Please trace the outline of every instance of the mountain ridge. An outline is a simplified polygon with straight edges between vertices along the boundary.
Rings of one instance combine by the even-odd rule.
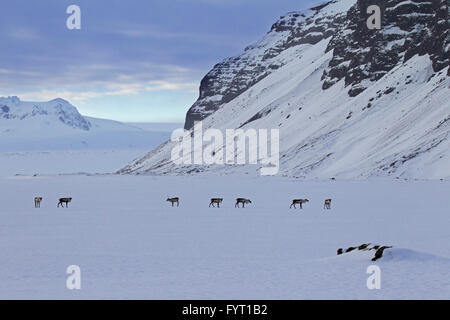
[[[329,2],[316,11],[311,10],[304,14],[292,13],[282,17],[262,40],[247,48],[238,60],[228,59],[208,73],[206,78],[214,84],[205,90],[205,79],[201,84],[200,98],[187,114],[187,118],[194,112],[201,113],[204,129],[211,128],[222,130],[240,128],[278,128],[280,132],[280,175],[304,179],[327,178],[364,179],[379,176],[385,177],[438,179],[450,177],[450,143],[448,138],[450,130],[449,73],[448,60],[450,36],[448,22],[441,19],[443,1],[435,0],[423,6],[414,5],[405,7],[406,1],[387,1],[385,9],[394,8],[407,15],[407,19],[398,19],[393,15],[384,16],[383,24],[387,29],[371,30],[352,27],[365,25],[367,17],[361,14],[365,0],[342,0]],[[171,151],[177,142],[168,141],[155,150],[118,171],[118,173],[178,174],[227,174],[232,173],[257,174],[261,165],[175,165],[171,160]],[[423,21],[423,10],[437,10],[439,19],[445,23],[445,32],[442,36],[432,32],[429,25]],[[275,55],[263,66],[267,67],[277,62],[277,66],[267,73],[254,61],[263,61],[266,54],[271,52]],[[435,40],[443,49],[427,48],[426,52],[414,52]],[[405,34],[399,43],[398,36],[405,21],[410,21],[404,25],[415,32]],[[233,84],[241,83],[242,92],[232,89]],[[410,42],[408,36],[415,39],[423,38],[423,43]],[[379,41],[369,41],[369,34],[374,34]],[[265,75],[255,83],[251,82],[259,74]],[[234,73],[241,82],[228,77]],[[244,72],[235,71],[238,64]],[[218,76],[221,81],[211,81]],[[338,70],[347,70],[340,75]],[[332,80],[332,85],[323,85]],[[185,127],[190,127],[188,119]]]
[[[90,117],[81,115],[75,106],[62,98],[58,98],[45,102],[22,101],[16,96],[10,97],[0,97],[0,152],[19,151],[93,149],[149,148],[155,146],[169,137],[168,132],[158,131],[152,132],[144,130],[136,126],[125,124],[117,121]]]
[[[354,4],[357,0],[343,0],[339,1],[329,1],[323,4],[304,11],[292,11],[281,17],[277,22],[273,24],[270,31],[259,41],[246,47],[243,53],[237,56],[228,58],[217,64],[213,68],[201,81],[199,98],[189,110],[186,116],[185,129],[191,129],[195,121],[202,120],[215,111],[223,104],[228,102],[294,58],[294,55],[281,55],[284,51],[302,44],[315,44],[321,40],[332,35],[337,27],[343,20],[346,10]]]

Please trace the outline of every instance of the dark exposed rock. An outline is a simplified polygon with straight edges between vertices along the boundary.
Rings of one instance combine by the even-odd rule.
[[[329,88],[341,79],[345,80],[345,85],[350,87],[348,93],[352,98],[365,90],[366,86],[361,84],[364,80],[375,81],[379,79],[397,65],[408,60],[416,54],[422,55],[429,54],[432,62],[434,71],[439,71],[448,66],[450,60],[448,47],[450,42],[449,21],[448,7],[445,0],[419,0],[412,2],[408,2],[401,0],[358,0],[357,4],[348,11],[345,22],[333,37],[328,46],[327,51],[333,50],[333,57],[322,77],[324,90]],[[382,30],[369,30],[366,25],[368,15],[365,10],[371,5],[378,5],[382,12]]]
[[[215,66],[201,81],[199,98],[189,110],[186,116],[185,129],[193,128],[194,122],[202,120],[261,80],[286,63],[283,59],[277,59],[279,55],[289,48],[303,44],[314,44],[331,36],[326,52],[333,50],[333,56],[322,75],[322,87],[325,91],[343,78],[350,97],[355,97],[366,89],[365,81],[377,81],[396,66],[408,60],[416,54],[422,55],[429,54],[435,72],[440,71],[450,64],[449,50],[450,44],[449,10],[447,0],[417,0],[410,2],[399,0],[359,0],[346,12],[328,16],[320,15],[321,11],[335,1],[331,1],[313,8],[306,12],[291,12],[280,18],[271,28],[269,34],[286,33],[270,46],[259,43],[246,47],[244,54],[226,59]],[[366,24],[368,16],[366,10],[369,5],[378,5],[382,12],[382,30],[369,30]]]
[[[259,119],[263,117],[271,112],[271,111],[270,107],[269,109],[265,109],[260,111],[253,116],[248,120],[243,123],[239,128],[240,128],[249,123]]]
[[[332,36],[345,18],[345,13],[337,13],[329,17],[319,16],[320,10],[328,6],[331,2],[312,8],[305,13],[299,12],[291,12],[280,18],[271,28],[269,34],[286,33],[286,37],[280,37],[274,45],[266,47],[260,43],[246,47],[244,54],[226,59],[220,63],[215,65],[201,81],[199,98],[189,110],[186,115],[185,130],[193,127],[195,121],[200,121],[216,111],[222,105],[232,100],[252,86],[263,79],[286,63],[283,59],[277,59],[280,54],[292,47],[303,44],[315,44],[324,39]]]
[[[392,248],[392,246],[383,246],[379,248],[378,248],[376,252],[374,257],[370,260],[372,261],[375,261],[381,258],[385,249],[390,248]]]
[[[363,244],[358,247],[358,250],[364,250],[371,244],[369,243],[367,244]]]
[[[388,94],[392,93],[395,89],[394,87],[391,87],[389,88],[382,93],[384,94]]]
[[[339,248],[337,251],[337,255],[339,255],[350,252],[355,251],[353,250],[366,251],[374,250],[376,251],[374,256],[371,260],[371,261],[375,261],[381,258],[385,249],[390,248],[392,248],[392,246],[385,246],[375,245],[370,247],[370,243],[366,243],[368,244],[363,244],[359,246],[355,247],[350,247],[344,250],[345,249]]]
[[[368,106],[366,106],[362,109],[363,111],[367,109],[370,109],[372,105],[370,102],[366,105]]]

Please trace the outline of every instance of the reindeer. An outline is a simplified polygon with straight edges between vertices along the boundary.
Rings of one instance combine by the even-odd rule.
[[[165,201],[171,202],[172,206],[173,207],[176,202],[178,208],[179,204],[179,198],[177,197],[173,197],[175,198],[167,198],[167,200]]]
[[[305,203],[309,202],[309,200],[307,199],[294,199],[293,201],[292,199],[292,204],[290,206],[291,209],[293,205],[295,209],[296,208],[296,204],[299,204],[301,210],[302,208],[302,204]]]
[[[332,199],[326,199],[324,202],[324,209],[331,209],[331,203]]]
[[[43,199],[42,197],[36,197],[34,198],[35,208],[40,208],[40,205]]]
[[[211,204],[214,208],[216,203],[217,204],[217,208],[220,208],[220,203],[224,202],[223,201],[223,198],[211,198],[211,200],[209,206],[210,207],[211,207]]]
[[[64,207],[64,202],[66,205],[66,209],[68,206],[68,202],[69,204],[72,200],[72,198],[60,198],[57,206],[58,208],[61,204],[61,207]]]
[[[242,203],[242,208],[244,208],[246,203],[247,204],[252,203],[251,200],[244,198],[237,198],[236,201],[235,207],[238,208],[239,208],[239,204]]]

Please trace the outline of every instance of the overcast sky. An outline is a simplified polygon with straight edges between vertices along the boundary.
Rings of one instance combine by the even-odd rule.
[[[18,95],[22,100],[45,101],[60,97],[68,100],[78,108],[82,114],[122,121],[157,122],[182,122],[187,110],[197,98],[200,79],[215,65],[226,57],[238,54],[247,46],[262,37],[279,17],[287,12],[305,9],[325,1],[311,0],[121,0],[15,0],[1,2],[0,37],[1,42],[0,59],[0,96]],[[81,30],[68,30],[66,26],[67,14],[66,9],[71,3],[81,7]]]

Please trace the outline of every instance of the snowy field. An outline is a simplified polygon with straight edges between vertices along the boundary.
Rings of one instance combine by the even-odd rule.
[[[109,131],[97,133],[83,133],[75,132],[70,135],[53,133],[41,136],[42,133],[25,135],[21,137],[12,139],[0,135],[0,177],[19,175],[36,175],[86,173],[109,173],[123,167],[131,161],[140,157],[170,138],[172,131],[183,126],[183,124],[175,123],[129,123],[128,126],[138,131],[127,131],[114,128]],[[97,122],[109,122],[101,119],[96,119]],[[0,124],[0,131],[4,128]]]
[[[113,172],[129,163],[130,160],[137,158],[147,153],[149,149],[143,148],[117,148],[115,149],[91,149],[69,150],[53,150],[31,151],[0,152],[0,177],[5,177],[17,175],[31,175],[64,174],[83,173],[87,172],[104,173]]]
[[[94,175],[62,175],[58,176],[13,176],[0,178],[0,299],[26,298],[85,299],[394,299],[450,299],[450,212],[448,206],[449,181],[316,181],[310,182],[283,180],[279,178],[205,177],[173,177]],[[335,250],[368,242],[396,247],[385,251],[385,257],[375,262],[370,262],[373,252],[356,252],[337,256]],[[81,290],[67,290],[66,285],[66,267],[77,264],[81,269]],[[367,290],[367,267],[374,264],[381,268],[381,290]],[[307,198],[311,201],[301,210],[288,209],[292,198]],[[244,209],[234,209],[234,198],[249,197],[254,202]],[[209,197],[224,197],[223,208],[208,208]],[[74,197],[68,209],[56,207],[58,197]],[[166,197],[180,196],[180,207],[171,208]],[[41,209],[35,209],[33,202],[35,195],[44,197]],[[325,198],[333,198],[331,211],[322,210]]]

